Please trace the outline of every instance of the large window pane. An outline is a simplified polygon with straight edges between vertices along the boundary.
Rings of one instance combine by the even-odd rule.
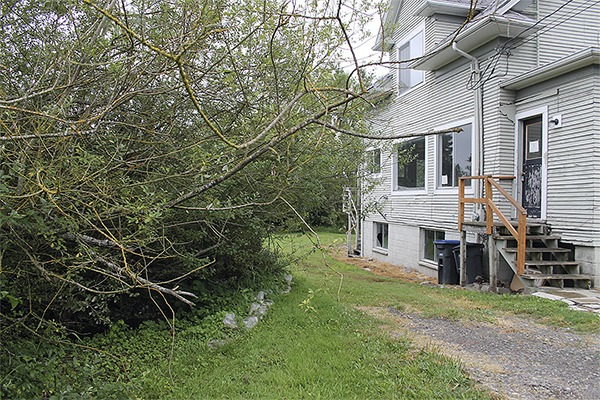
[[[471,130],[471,124],[461,126],[462,132],[454,134],[455,141],[454,150],[454,169],[453,180],[454,186],[458,186],[458,178],[464,176],[471,176],[471,163],[472,159],[471,148],[471,139],[472,135]]]
[[[439,180],[440,186],[452,186],[453,154],[453,145],[454,141],[452,132],[448,134],[444,134],[441,139],[441,145],[440,149],[441,157],[441,179]]]
[[[425,138],[417,138],[403,143],[398,146],[396,157],[396,175],[395,190],[412,189],[425,187]]]
[[[377,174],[381,172],[381,149],[375,149],[367,151],[367,172],[373,174]]]
[[[467,124],[460,127],[463,131],[456,133],[450,133],[442,135],[438,140],[438,161],[439,165],[438,176],[438,186],[443,187],[457,187],[459,178],[463,176],[470,176],[471,172],[472,150],[471,146],[472,138],[472,128],[471,124]],[[470,185],[470,181],[466,181],[466,185]]]

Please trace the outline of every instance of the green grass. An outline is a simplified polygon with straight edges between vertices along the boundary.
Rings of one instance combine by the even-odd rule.
[[[392,337],[383,330],[388,322],[379,320],[357,311],[356,306],[391,307],[425,316],[494,322],[508,315],[526,315],[548,324],[567,326],[582,332],[600,332],[600,321],[595,315],[569,310],[565,304],[529,296],[496,295],[465,290],[446,289],[403,282],[397,279],[378,276],[327,256],[327,248],[343,244],[344,236],[333,233],[322,233],[318,241],[306,235],[290,235],[281,239],[277,245],[293,260],[294,289],[291,294],[279,297],[265,320],[254,330],[237,336],[235,340],[215,351],[209,351],[202,342],[185,346],[180,341],[171,370],[173,382],[166,380],[166,365],[148,375],[139,385],[145,389],[141,397],[186,398],[221,398],[234,399],[257,398],[283,398],[362,399],[367,398],[432,399],[489,398],[488,394],[474,386],[465,375],[459,363],[433,352],[418,348],[405,339]]]
[[[209,351],[201,342],[192,347],[179,348],[172,369],[174,383],[168,386],[165,369],[153,371],[140,386],[147,390],[141,397],[154,397],[183,399],[216,398],[240,399],[257,398],[289,399],[308,398],[336,399],[397,398],[401,399],[488,398],[485,393],[476,389],[463,373],[458,363],[432,352],[416,349],[407,340],[390,338],[379,329],[376,321],[337,301],[326,289],[316,287],[320,282],[304,277],[297,277],[293,293],[278,298],[266,319],[256,328],[217,350]]]
[[[531,296],[511,295],[500,295],[463,289],[451,289],[406,282],[393,278],[379,276],[351,265],[333,259],[317,251],[312,251],[315,239],[299,235],[286,237],[282,242],[281,248],[289,249],[299,255],[306,254],[298,263],[298,271],[316,282],[321,281],[323,286],[331,292],[338,291],[341,274],[343,276],[339,299],[344,303],[357,306],[390,306],[403,311],[418,313],[426,317],[439,317],[451,319],[461,319],[493,322],[507,315],[525,315],[530,316],[540,323],[570,328],[580,332],[600,332],[600,318],[595,314],[570,310],[565,303]],[[321,247],[326,251],[340,245],[345,241],[345,236],[322,232],[319,236]]]
[[[307,235],[288,235],[273,244],[289,258],[295,286],[290,294],[276,296],[274,304],[265,318],[251,331],[226,331],[221,323],[226,311],[205,318],[178,322],[175,340],[171,338],[165,323],[148,322],[135,331],[117,323],[109,333],[84,340],[83,345],[102,350],[47,346],[46,355],[29,356],[23,351],[21,366],[2,379],[2,388],[12,393],[37,393],[37,397],[61,398],[206,399],[395,399],[488,399],[489,394],[478,388],[466,377],[459,362],[413,344],[405,338],[387,333],[392,323],[358,311],[358,307],[388,307],[429,317],[496,322],[510,315],[525,315],[543,323],[568,327],[581,332],[600,332],[600,319],[597,315],[569,310],[564,303],[528,296],[498,295],[409,283],[394,278],[382,277],[330,257],[327,249],[344,244],[345,236],[334,233],[322,233],[319,244]],[[211,351],[206,344],[211,339],[226,339],[226,345]],[[31,382],[34,386],[23,389],[22,382]],[[242,293],[242,297],[251,298],[253,293]],[[25,380],[27,373],[36,379]]]

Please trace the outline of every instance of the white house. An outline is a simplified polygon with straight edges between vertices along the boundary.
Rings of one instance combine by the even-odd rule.
[[[587,0],[480,0],[472,10],[470,0],[391,0],[375,49],[389,53],[390,60],[398,62],[387,77],[389,98],[378,106],[372,120],[373,131],[383,136],[407,136],[399,140],[371,142],[373,164],[366,182],[375,185],[373,190],[364,192],[362,204],[372,205],[364,213],[361,236],[362,255],[414,268],[433,276],[437,274],[437,254],[433,241],[441,239],[459,239],[459,181],[461,176],[491,176],[512,177],[501,181],[501,186],[526,210],[528,230],[525,270],[518,271],[515,243],[497,219],[492,242],[482,226],[487,216],[485,204],[468,202],[465,207],[463,232],[467,232],[467,240],[491,246],[492,280],[511,281],[516,271],[526,277],[538,273],[535,284],[588,285],[600,286],[600,2]],[[465,180],[465,197],[484,198],[486,191],[484,179]],[[494,189],[498,207],[508,218],[516,221],[519,211]],[[455,132],[437,133],[449,128],[458,128]],[[399,155],[410,162],[397,163]]]

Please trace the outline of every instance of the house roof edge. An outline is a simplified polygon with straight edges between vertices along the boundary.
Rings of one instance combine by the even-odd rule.
[[[396,22],[403,0],[391,0],[390,5],[384,16],[382,26],[380,26],[375,43],[371,50],[378,51],[389,51],[393,45],[393,41],[389,40],[384,41],[384,35],[381,33],[385,30],[391,31],[390,38],[393,34],[393,30],[392,27]]]
[[[493,14],[487,16],[471,26],[469,26],[453,38],[449,38],[432,50],[421,59],[410,64],[410,68],[422,70],[434,70],[448,64],[461,56],[451,48],[452,42],[456,42],[463,51],[470,52],[493,39],[500,36],[511,37],[522,34],[536,26],[534,21],[514,20]]]
[[[437,14],[453,15],[466,17],[471,12],[471,4],[436,0],[425,0],[415,11],[415,15],[427,17]],[[479,6],[477,10],[481,10],[483,8]]]
[[[500,84],[500,88],[511,90],[519,90],[551,79],[593,64],[600,64],[600,47],[587,47],[575,53],[551,63],[535,69],[505,81]]]

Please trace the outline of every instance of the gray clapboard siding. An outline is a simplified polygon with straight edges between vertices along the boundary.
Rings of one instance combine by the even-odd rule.
[[[539,38],[540,49],[539,53],[540,65],[550,63],[589,46],[598,46],[598,40],[600,29],[600,3],[591,1],[586,2],[578,1],[569,2],[554,0],[539,1],[540,17],[548,16],[545,20]],[[555,15],[549,15],[556,11]]]
[[[598,168],[594,158],[594,152],[597,147],[597,118],[590,117],[598,112],[594,86],[598,84],[598,78],[594,72],[595,68],[588,68],[590,71],[579,71],[530,88],[517,94],[517,101],[522,96],[530,96],[536,92],[541,92],[550,87],[557,87],[558,91],[552,96],[546,96],[520,103],[523,110],[547,105],[549,118],[558,113],[563,116],[563,126],[557,129],[550,123],[548,129],[548,149],[547,222],[553,226],[556,231],[562,235],[564,240],[577,244],[588,244],[600,235],[599,223],[596,200],[600,194],[596,177],[589,173]]]
[[[435,83],[435,73],[427,71],[424,84],[404,94],[395,96],[391,105],[381,112],[379,120],[388,126],[389,132],[396,134],[423,132],[464,119],[473,117],[473,92],[464,90],[470,72],[469,65],[465,64],[458,70],[454,71],[446,77],[443,87]],[[426,140],[427,151],[426,192],[417,194],[391,190],[391,168],[382,171],[386,178],[382,185],[376,189],[371,197],[390,195],[385,208],[388,212],[386,216],[390,222],[396,222],[416,226],[424,225],[445,226],[450,230],[456,229],[457,205],[457,195],[455,190],[440,193],[435,187],[435,153],[436,139],[429,136]],[[426,48],[430,48],[456,29],[459,23],[458,18],[455,22],[442,18],[428,18],[425,24],[426,38]],[[398,40],[422,24],[422,18],[413,15],[419,1],[405,1],[401,10],[399,20],[404,22],[399,25],[394,38]],[[392,59],[396,60],[396,52],[394,49],[390,55]]]

